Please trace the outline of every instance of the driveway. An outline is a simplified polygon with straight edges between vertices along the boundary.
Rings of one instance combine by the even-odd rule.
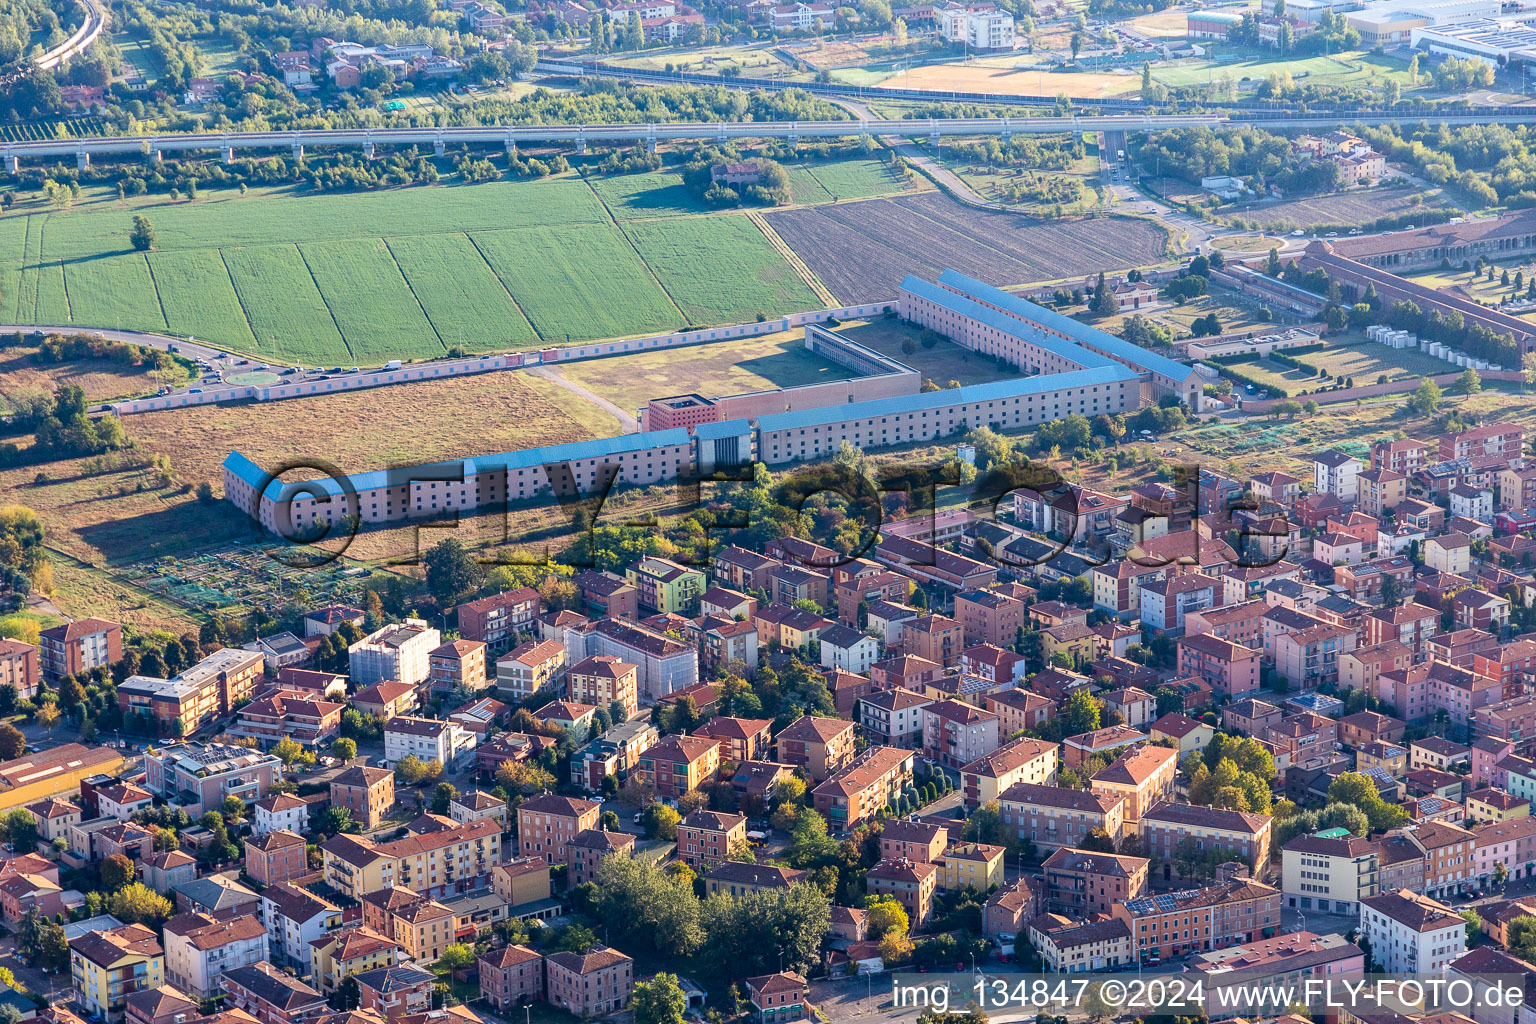
[[[535,366],[526,368],[527,373],[549,379],[561,387],[603,409],[620,421],[622,433],[636,433],[639,429],[639,421],[633,412],[625,410],[613,403],[565,377],[557,367],[547,366]]]

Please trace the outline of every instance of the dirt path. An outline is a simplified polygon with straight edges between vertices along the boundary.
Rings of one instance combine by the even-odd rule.
[[[639,422],[634,413],[623,409],[615,404],[565,377],[558,367],[550,366],[526,367],[525,372],[551,380],[555,384],[603,409],[619,420],[623,433],[634,433],[639,431]]]

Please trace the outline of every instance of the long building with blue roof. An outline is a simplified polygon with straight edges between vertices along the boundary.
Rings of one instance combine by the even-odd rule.
[[[1050,374],[1114,362],[1133,370],[1147,386],[1146,398],[1151,401],[1172,393],[1192,409],[1198,409],[1202,382],[1192,367],[1080,322],[1068,316],[952,270],[943,271],[935,284],[910,275],[901,283],[899,306],[902,318],[936,331],[963,347],[1000,358],[1032,374]]]
[[[1197,409],[1199,380],[1188,367],[954,272],[946,270],[938,284],[910,276],[902,283],[899,300],[903,316],[972,350],[1006,360],[1024,372],[1019,378],[924,393],[895,395],[545,447],[300,482],[279,480],[236,450],[223,463],[226,498],[271,530],[285,537],[343,526],[351,515],[363,525],[443,517],[516,503],[592,495],[607,486],[646,486],[759,462],[776,466],[827,458],[845,443],[864,449],[933,442],[985,427],[1016,432],[1067,416],[1133,413],[1148,399],[1172,392]],[[849,398],[857,393],[858,381],[851,381]]]

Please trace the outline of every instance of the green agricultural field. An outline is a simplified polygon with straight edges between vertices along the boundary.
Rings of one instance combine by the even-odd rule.
[[[71,321],[93,325],[163,331],[167,325],[144,254],[134,253],[72,261],[65,263],[65,276],[69,291]]]
[[[586,178],[587,183],[617,220],[623,220],[704,213],[710,211],[684,183],[681,175],[670,172],[650,172],[641,174],[598,176]]]
[[[514,300],[466,235],[458,234],[402,236],[387,241],[402,273],[444,343],[450,347],[477,351],[525,347],[537,343],[539,339]]]
[[[811,162],[800,165],[814,177],[832,197],[840,200],[897,194],[906,190],[904,183],[893,176],[883,163],[873,159],[850,159],[824,162]]]
[[[360,365],[380,364],[393,358],[423,358],[440,357],[446,352],[382,239],[302,244],[298,248],[350,350],[354,362]]]
[[[737,216],[641,221],[626,225],[625,230],[675,302],[694,324],[748,321],[760,313],[770,316],[817,306],[817,296],[747,217]]]
[[[149,263],[170,332],[177,335],[211,339],[239,350],[250,351],[256,349],[256,341],[230,278],[230,274],[218,250],[191,250],[176,252],[154,252],[149,255]]]
[[[298,248],[292,244],[228,248],[222,253],[246,316],[257,339],[257,354],[270,359],[292,359],[311,365],[352,358]]]
[[[794,202],[803,205],[815,205],[832,201],[832,196],[807,166],[802,164],[786,167],[790,180],[790,191]]]
[[[572,341],[675,329],[685,320],[615,225],[611,223],[471,233],[473,241],[544,340],[563,343],[568,333]]]
[[[0,218],[0,317],[12,322],[169,330],[277,361],[357,364],[436,356],[448,348],[494,351],[632,335],[745,320],[820,305],[786,260],[739,211],[709,212],[672,171],[582,179],[572,172],[548,179],[321,195],[286,188],[205,190],[197,202],[170,202],[161,194],[120,201],[110,189],[91,188],[69,209],[55,211],[29,198]],[[903,190],[873,158],[790,164],[797,195],[804,203]],[[127,239],[135,212],[145,214],[156,228],[156,247],[148,256],[133,251]]]
[[[422,187],[376,192],[325,195],[278,193],[263,197],[239,197],[232,191],[213,192],[207,200],[145,206],[140,210],[154,223],[159,249],[207,248],[212,238],[227,246],[334,240],[557,224],[595,223],[608,216],[589,188],[575,176],[532,182],[496,182],[470,186]],[[68,258],[129,249],[130,213],[109,203],[50,215],[48,219],[43,258]]]
[[[63,266],[55,261],[40,265],[36,272],[37,287],[35,320],[40,323],[51,324],[64,324],[70,322],[69,305]]]

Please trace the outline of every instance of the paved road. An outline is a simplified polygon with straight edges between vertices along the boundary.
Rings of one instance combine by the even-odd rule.
[[[633,412],[627,411],[613,403],[565,377],[558,367],[548,366],[535,366],[525,368],[528,373],[548,379],[561,387],[603,409],[618,419],[623,433],[634,433],[640,431],[639,421]]]

